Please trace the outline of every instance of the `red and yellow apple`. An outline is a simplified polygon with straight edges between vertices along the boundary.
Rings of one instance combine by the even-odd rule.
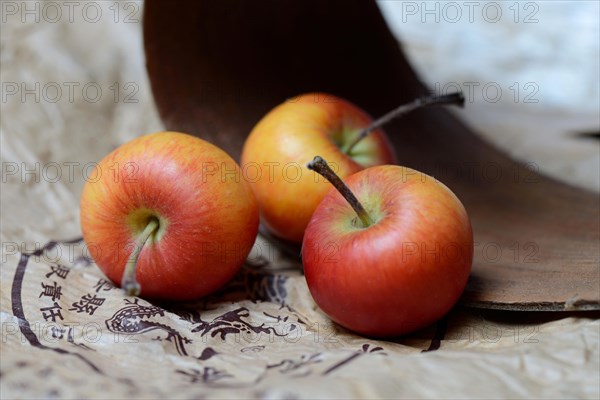
[[[377,337],[401,335],[421,328],[439,319],[451,309],[463,292],[471,269],[473,253],[473,236],[469,218],[463,205],[450,189],[432,177],[406,167],[385,165],[368,168],[347,177],[344,183],[328,172],[325,161],[317,157],[308,167],[325,175],[339,189],[330,191],[316,209],[307,227],[302,246],[302,257],[306,279],[312,296],[321,309],[339,324],[360,334]]]
[[[291,241],[300,243],[309,220],[317,206],[330,188],[324,180],[304,167],[317,152],[327,159],[342,178],[367,167],[382,164],[391,164],[395,162],[394,152],[383,131],[378,128],[348,151],[349,147],[360,132],[372,122],[370,116],[356,106],[340,98],[320,93],[310,93],[289,100],[274,108],[257,123],[244,144],[241,160],[242,169],[258,200],[262,222],[276,236]]]
[[[81,199],[81,226],[84,238],[91,255],[101,270],[119,286],[127,264],[137,266],[132,279],[139,282],[142,296],[172,300],[194,299],[209,294],[222,286],[238,271],[251,249],[257,234],[259,218],[257,202],[235,161],[221,149],[196,137],[176,132],[161,132],[140,137],[121,146],[102,159],[84,187]]]

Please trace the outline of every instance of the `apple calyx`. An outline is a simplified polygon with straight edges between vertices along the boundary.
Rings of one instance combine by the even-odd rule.
[[[368,213],[353,193],[337,174],[333,171],[325,160],[321,156],[316,156],[313,160],[307,164],[307,168],[314,171],[329,181],[352,207],[363,224],[363,227],[368,227],[374,224],[375,222]]]
[[[148,221],[147,225],[139,236],[131,253],[127,261],[121,280],[121,286],[127,295],[131,296],[135,296],[139,295],[141,291],[141,287],[136,278],[136,270],[139,257],[143,248],[151,237],[159,228],[159,220],[155,217],[151,217]]]
[[[440,96],[436,94],[425,95],[418,98],[409,103],[401,105],[372,122],[369,126],[360,131],[356,138],[347,146],[341,150],[347,154],[350,154],[355,145],[372,132],[378,129],[392,120],[417,109],[433,105],[456,105],[462,107],[464,106],[464,96],[461,91]]]

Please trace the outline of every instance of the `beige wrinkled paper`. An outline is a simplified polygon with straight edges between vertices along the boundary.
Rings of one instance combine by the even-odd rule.
[[[89,258],[83,241],[49,242],[31,254],[8,254],[2,268],[2,397],[49,397],[150,398],[235,397],[282,398],[331,397],[355,398],[458,397],[473,395],[495,398],[536,397],[570,397],[593,398],[598,394],[598,321],[573,317],[546,322],[535,314],[499,313],[457,310],[433,326],[409,336],[388,341],[362,338],[330,322],[312,301],[299,265],[276,257],[269,259],[260,250],[270,246],[259,238],[252,257],[239,274],[219,293],[192,303],[159,303],[126,296],[111,284]]]
[[[52,103],[42,91],[38,102],[34,95],[8,95],[2,100],[1,133],[2,180],[1,199],[0,321],[1,325],[0,398],[253,398],[276,399],[315,398],[599,398],[600,325],[597,314],[547,314],[494,312],[456,308],[447,318],[417,333],[392,340],[375,340],[356,335],[330,322],[313,302],[298,263],[285,258],[261,238],[240,273],[219,293],[192,303],[166,304],[126,296],[109,282],[89,258],[79,230],[79,197],[89,166],[119,145],[141,134],[163,129],[154,106],[144,69],[139,19],[130,24],[115,23],[110,2],[95,2],[103,6],[104,17],[95,24],[63,18],[58,22],[12,19],[0,26],[2,82],[25,83],[30,90],[54,82],[64,89],[63,98]],[[94,102],[82,95],[81,88],[91,81],[103,89],[103,97]],[[121,17],[136,10],[137,2],[124,2]],[[72,99],[68,98],[67,82],[79,83]]]

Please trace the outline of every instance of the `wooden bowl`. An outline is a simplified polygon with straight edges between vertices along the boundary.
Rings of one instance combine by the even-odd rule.
[[[245,138],[255,124],[267,111],[287,98],[306,92],[317,91],[328,92],[348,99],[376,116],[427,91],[407,61],[385,23],[376,4],[370,1],[316,0],[278,1],[167,1],[145,0],[144,37],[148,71],[157,107],[167,128],[198,135],[223,148],[238,159]],[[441,178],[462,200],[472,219],[476,243],[473,270],[461,302],[469,306],[515,310],[600,310],[600,213],[597,195],[552,180],[514,161],[484,141],[445,109],[432,108],[419,111],[386,127],[402,164]]]

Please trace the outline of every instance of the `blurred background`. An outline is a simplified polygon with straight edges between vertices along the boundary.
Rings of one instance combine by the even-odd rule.
[[[423,81],[434,91],[446,92],[461,88],[467,97],[466,108],[459,115],[483,136],[519,160],[536,164],[543,173],[581,187],[600,192],[600,142],[580,133],[600,133],[600,1],[520,1],[446,2],[430,1],[420,2],[383,0],[378,3],[388,24]]]
[[[0,121],[2,170],[2,240],[10,226],[11,241],[26,237],[30,240],[78,235],[77,207],[80,192],[91,164],[126,140],[164,128],[155,108],[145,68],[142,34],[143,1],[81,1],[77,2],[45,1],[1,1],[0,76],[2,84]],[[399,43],[423,81],[433,90],[442,93],[459,89],[464,91],[468,101],[464,110],[452,111],[471,125],[478,134],[541,172],[573,185],[600,192],[600,142],[597,138],[600,130],[600,42],[600,11],[598,1],[521,1],[497,2],[383,1],[376,2]],[[26,206],[37,226],[35,233],[12,211]],[[63,175],[56,181],[54,168]]]

